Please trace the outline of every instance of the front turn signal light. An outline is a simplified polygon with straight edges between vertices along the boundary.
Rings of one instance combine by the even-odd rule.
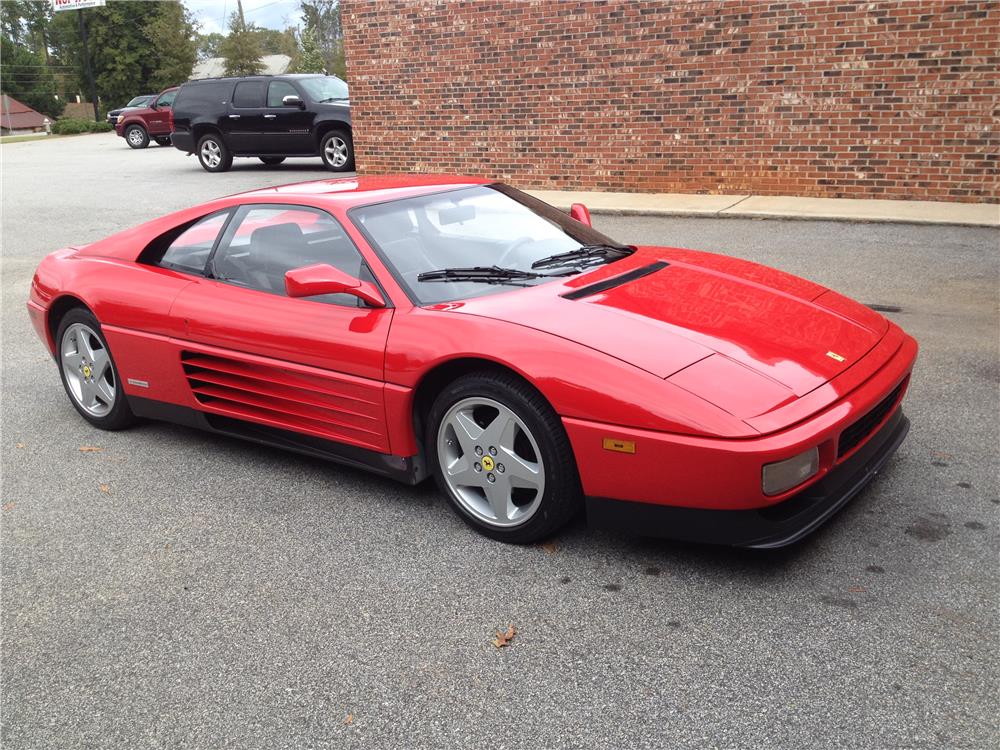
[[[775,495],[780,494],[806,481],[815,475],[819,469],[819,449],[815,447],[789,459],[764,465],[762,473],[762,490],[765,495]]]

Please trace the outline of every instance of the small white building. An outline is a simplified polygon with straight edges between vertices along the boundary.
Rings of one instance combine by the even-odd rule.
[[[195,64],[190,79],[195,80],[225,76],[225,59],[217,56]],[[277,75],[286,73],[291,65],[291,58],[287,55],[277,54],[275,55],[267,55],[260,58],[261,68],[261,74],[268,75]]]

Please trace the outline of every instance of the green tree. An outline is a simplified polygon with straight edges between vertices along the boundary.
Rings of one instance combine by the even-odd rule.
[[[286,29],[282,31],[274,29],[261,28],[256,30],[263,55],[270,55],[283,54],[293,58],[297,52],[298,46],[293,29]]]
[[[220,46],[220,54],[225,60],[225,75],[244,76],[258,74],[263,70],[260,60],[262,54],[262,50],[259,38],[256,33],[257,29],[251,24],[246,24],[241,4],[239,10],[231,15],[229,27],[229,34],[225,40]]]
[[[226,37],[222,33],[213,32],[206,34],[198,34],[196,40],[197,58],[200,62],[211,58],[220,57],[220,48]]]
[[[4,34],[0,39],[0,90],[36,110],[54,119],[61,114],[65,106],[65,101],[58,96],[58,85],[54,75],[45,63],[42,56],[33,52],[26,47],[11,40]]]
[[[307,27],[299,35],[299,49],[295,59],[294,71],[300,73],[326,73],[326,62],[314,31]]]
[[[191,16],[185,7],[179,2],[157,3],[158,8],[153,12],[145,27],[145,33],[154,52],[154,66],[148,82],[155,91],[184,82],[190,77],[197,55],[194,27]]]
[[[325,71],[345,78],[346,72],[340,9],[338,0],[301,0],[300,4],[305,30],[309,30],[314,34],[319,46],[325,62]]]

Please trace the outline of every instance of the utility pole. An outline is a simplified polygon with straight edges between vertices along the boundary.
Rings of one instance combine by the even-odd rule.
[[[87,28],[83,18],[83,11],[77,8],[77,12],[86,72],[92,101],[95,121],[100,121],[98,107],[96,88],[88,45],[88,39]]]

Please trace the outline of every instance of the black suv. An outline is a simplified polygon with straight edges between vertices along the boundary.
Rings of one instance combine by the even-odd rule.
[[[350,109],[347,83],[334,76],[300,74],[296,75],[259,76],[207,79],[187,82],[181,86],[173,105],[173,128],[170,141],[176,148],[189,154],[197,153],[203,168],[210,172],[229,171],[234,156],[257,157],[266,165],[278,165],[288,156],[321,156],[328,169],[339,172],[354,169],[354,157]]]

